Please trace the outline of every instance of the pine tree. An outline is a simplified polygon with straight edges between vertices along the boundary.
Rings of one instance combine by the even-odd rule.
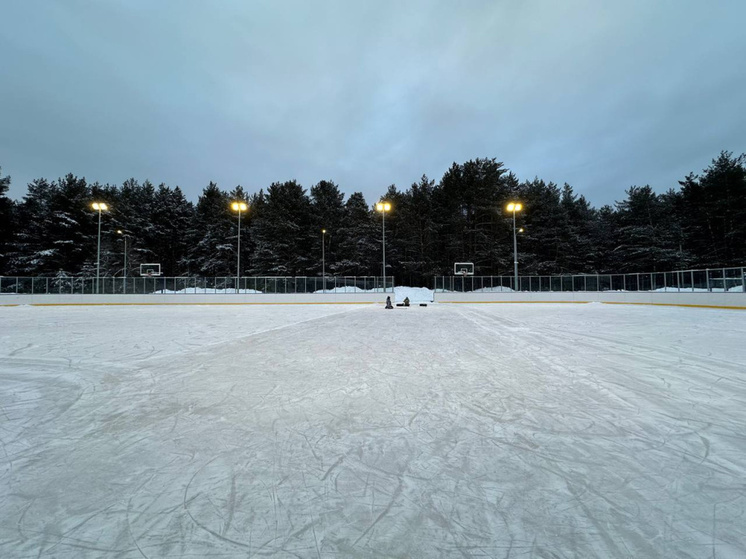
[[[220,276],[229,277],[235,275],[234,263],[235,249],[234,240],[236,235],[233,223],[234,217],[231,212],[230,205],[230,200],[227,194],[218,188],[217,184],[210,182],[199,198],[195,211],[194,227],[189,237],[191,249],[189,253],[189,259],[195,268],[189,271],[202,276]]]
[[[337,185],[331,181],[321,181],[310,189],[312,219],[316,238],[314,249],[318,256],[322,254],[321,245],[322,239],[325,243],[326,272],[334,274],[338,273],[338,252],[337,248],[340,237],[340,229],[344,215],[344,196]],[[321,273],[321,261],[318,260],[317,273]],[[325,235],[321,233],[322,229],[326,231]]]
[[[281,276],[298,276],[307,275],[318,266],[320,255],[313,251],[314,242],[317,237],[311,213],[311,205],[303,187],[294,180],[281,183],[274,183],[268,188],[261,212],[253,221],[251,233],[254,239],[255,249],[253,260],[254,268],[259,274]]]
[[[9,255],[12,248],[14,232],[16,228],[16,215],[14,202],[6,196],[11,184],[11,176],[2,176],[2,169],[0,166],[0,275],[4,275],[8,269]]]
[[[679,248],[675,233],[675,225],[672,213],[659,196],[654,193],[651,186],[640,187],[634,186],[627,190],[627,199],[617,204],[617,225],[616,235],[619,244],[617,250],[619,261],[618,271],[666,271],[674,269],[678,260]]]
[[[380,226],[375,222],[373,213],[366,202],[362,193],[356,192],[350,196],[345,204],[343,217],[337,236],[338,258],[335,264],[337,274],[342,275],[354,276],[363,275],[380,275],[381,263],[380,240]]]
[[[455,163],[447,170],[433,194],[435,220],[438,224],[438,252],[441,256],[440,267],[441,273],[451,273],[453,263],[457,261],[469,261],[475,263],[477,274],[495,274],[504,269],[511,259],[506,258],[508,246],[512,247],[509,227],[505,220],[503,206],[514,193],[517,183],[500,162],[493,159],[474,159],[461,165]]]
[[[61,270],[71,275],[85,275],[95,271],[98,214],[90,207],[92,193],[84,178],[69,175],[51,184],[44,179],[34,180],[28,187],[28,193],[20,207],[21,222],[16,244],[10,263],[16,273],[32,275],[54,274]],[[102,248],[103,259],[107,257],[108,251],[105,244]]]
[[[401,230],[399,243],[401,254],[400,270],[396,273],[399,281],[407,285],[428,285],[437,269],[436,264],[437,256],[434,245],[436,234],[436,225],[434,219],[433,196],[434,182],[424,174],[418,183],[413,183],[410,188],[401,199],[401,206],[397,210],[397,215]]]
[[[148,241],[148,249],[154,261],[160,263],[162,273],[168,276],[181,275],[187,273],[186,258],[189,248],[188,240],[185,234],[194,218],[194,207],[184,196],[182,191],[178,186],[173,189],[162,184],[156,190],[154,198],[154,207],[150,217],[152,225]]]
[[[681,182],[682,206],[686,244],[694,254],[700,266],[713,267],[717,266],[740,265],[746,260],[746,154],[735,157],[729,152],[723,151],[702,174],[701,178],[691,173]]]

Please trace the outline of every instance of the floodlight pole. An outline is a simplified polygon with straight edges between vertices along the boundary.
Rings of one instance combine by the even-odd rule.
[[[516,211],[514,206],[513,213],[513,224],[514,258],[514,279],[516,291],[518,291],[518,271],[517,248],[516,220]]]
[[[126,282],[128,268],[127,264],[128,254],[127,246],[127,242],[129,235],[125,233],[121,230],[117,230],[117,233],[123,237],[124,243],[124,260],[123,277]]]
[[[324,293],[326,288],[325,281],[325,236],[326,230],[322,228],[322,290]]]
[[[391,204],[388,202],[380,202],[376,204],[376,210],[382,213],[382,245],[383,267],[382,271],[383,283],[383,288],[384,294],[386,291],[386,278],[385,241],[385,216],[386,212],[391,210]]]
[[[382,270],[383,288],[384,294],[386,291],[386,264],[385,241],[385,208],[382,212],[382,258],[383,266]]]
[[[91,206],[94,210],[98,211],[98,225],[97,248],[97,257],[96,280],[96,294],[99,294],[100,290],[100,256],[101,234],[102,211],[109,209],[107,204],[102,202],[93,202]]]
[[[237,255],[237,272],[236,289],[236,293],[239,293],[240,273],[241,237],[241,210],[239,207],[238,214],[238,232]]]
[[[518,264],[517,253],[517,242],[516,219],[516,212],[522,210],[522,204],[517,202],[510,202],[506,207],[507,211],[512,212],[513,222],[514,265],[514,292],[519,290]]]
[[[240,201],[238,202],[234,202],[230,205],[233,210],[238,212],[238,224],[237,247],[237,259],[236,282],[236,293],[239,293],[240,279],[240,263],[241,231],[241,212],[248,210],[248,205],[244,202]]]
[[[97,248],[97,257],[96,290],[96,294],[99,294],[100,286],[100,254],[101,234],[102,212],[100,205],[98,211],[98,225]]]

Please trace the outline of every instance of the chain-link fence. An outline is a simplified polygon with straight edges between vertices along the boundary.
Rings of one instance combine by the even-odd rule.
[[[667,292],[717,292],[746,293],[746,267],[643,273],[619,274],[595,274],[548,276],[519,276],[517,286],[514,276],[436,276],[434,283],[435,292],[510,292],[514,291],[531,292],[626,291]]]
[[[375,276],[315,277],[129,277],[102,277],[98,279],[94,277],[58,276],[51,277],[0,277],[0,294],[205,294],[230,294],[265,293],[269,294],[318,293],[393,292],[394,278],[386,275],[385,284],[382,277]]]

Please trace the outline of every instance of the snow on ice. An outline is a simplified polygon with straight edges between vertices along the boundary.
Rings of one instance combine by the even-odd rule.
[[[236,556],[357,557],[746,557],[746,372],[746,314],[736,311],[587,304],[439,305],[390,310],[377,306],[0,307],[0,556],[74,558],[117,556],[123,558]]]

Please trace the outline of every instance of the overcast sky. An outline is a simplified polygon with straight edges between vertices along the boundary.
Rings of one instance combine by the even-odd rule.
[[[432,1],[299,1],[7,0],[0,4],[0,167],[12,177],[11,197],[22,198],[28,181],[39,177],[56,178],[70,172],[94,181],[120,184],[129,177],[181,187],[193,201],[211,179],[227,190],[240,183],[252,193],[274,181],[297,179],[307,188],[323,179],[334,180],[348,194],[360,190],[371,203],[393,182],[404,191],[424,173],[437,181],[451,163],[493,156],[523,179],[539,178],[572,185],[596,206],[622,199],[628,186],[649,184],[662,193],[691,171],[699,172],[722,150],[746,152],[746,0]]]

